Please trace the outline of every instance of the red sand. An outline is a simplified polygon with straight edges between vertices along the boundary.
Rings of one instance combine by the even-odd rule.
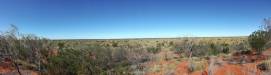
[[[212,75],[260,75],[262,74],[260,70],[258,70],[256,66],[259,63],[253,63],[241,64],[243,65],[239,64],[233,64],[223,63],[225,64],[217,65],[210,71],[212,71]],[[197,71],[190,73],[188,71],[188,62],[184,61],[185,62],[181,62],[177,67],[175,73],[175,75],[208,75],[208,67],[206,64],[207,68],[206,66],[205,70],[201,71]]]

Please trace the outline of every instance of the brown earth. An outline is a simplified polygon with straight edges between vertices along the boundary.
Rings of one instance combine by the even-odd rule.
[[[250,60],[252,59],[256,61],[251,63],[234,64],[228,63],[231,61],[223,60],[225,59],[221,57],[217,58],[212,58],[209,60],[209,64],[206,64],[205,69],[206,70],[201,71],[197,71],[190,73],[189,74],[188,67],[188,62],[186,61],[179,63],[179,64],[176,69],[175,74],[176,75],[208,75],[208,73],[213,73],[210,75],[271,75],[271,73],[269,72],[264,72],[258,69],[257,66],[259,64],[263,61],[267,59],[267,57],[271,55],[271,48],[263,52],[263,54],[258,56],[256,55],[250,55],[245,58],[244,57],[244,61]],[[220,63],[218,64],[214,64],[210,63],[212,59],[217,61]],[[237,59],[235,58],[234,58],[235,60]],[[235,57],[237,56],[232,56]],[[211,65],[213,66],[210,66]]]
[[[19,75],[19,73],[15,68],[14,66],[13,68],[13,64],[11,60],[7,58],[4,59],[4,60],[0,62],[0,75]],[[24,70],[20,69],[21,74],[24,75],[39,75],[38,72],[31,70]]]
[[[250,54],[244,54],[237,56],[231,56],[230,60],[231,59],[234,59],[234,61],[232,61],[223,57],[219,57],[209,58],[209,59],[206,63],[208,64],[204,64],[204,69],[191,72],[189,72],[189,66],[188,68],[189,62],[187,61],[182,61],[178,63],[177,64],[174,73],[170,75],[209,75],[207,74],[216,75],[271,75],[271,72],[265,72],[258,69],[257,66],[259,64],[263,61],[268,59],[266,58],[269,56],[271,56],[271,48],[265,51],[264,51],[262,55],[256,55],[252,53]],[[176,64],[176,62],[172,61],[162,61],[158,62],[152,62],[152,64],[156,64],[159,63],[159,65],[165,65],[172,64],[172,63]],[[167,74],[163,71],[158,71],[160,72],[152,72],[146,74],[148,75],[163,75]],[[243,63],[230,63],[232,62],[241,61],[241,59],[246,62]],[[161,54],[158,55],[162,56]]]

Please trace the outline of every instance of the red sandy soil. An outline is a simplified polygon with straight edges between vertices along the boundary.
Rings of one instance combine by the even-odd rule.
[[[6,67],[2,67],[1,65],[0,70],[0,74],[7,73],[7,72],[11,72],[13,69]]]
[[[20,71],[22,75],[39,75],[38,72],[37,72],[30,70],[22,70]],[[12,70],[14,71],[10,71],[5,73],[0,73],[0,75],[20,75],[16,70]]]
[[[188,63],[189,62],[185,61],[183,62],[182,62],[178,65],[176,69],[175,74],[184,75],[188,75],[189,71],[188,70]]]
[[[261,71],[257,69],[256,65],[259,63],[250,63],[239,65],[241,64],[233,64],[223,63],[220,65],[215,65],[211,71],[212,71],[212,74],[210,75],[261,75]],[[188,67],[188,62],[186,61],[182,62],[181,62],[177,67],[175,71],[175,75],[208,75],[208,64],[207,66],[206,64],[207,68],[206,66],[205,70],[201,71],[197,71],[190,73],[189,74]]]
[[[0,62],[0,74],[9,72],[13,70],[15,68],[12,67],[12,63],[10,59],[6,58],[4,58],[4,60]]]
[[[178,64],[176,62],[172,61],[162,61],[158,62],[150,62],[147,64],[145,65],[149,67],[154,67],[156,65],[160,65],[160,67],[158,68],[160,68],[159,72],[149,72],[145,74],[148,75],[164,75],[166,72],[166,68],[167,70],[166,66],[168,66],[170,64]]]
[[[216,58],[216,60],[218,60],[222,61],[220,65],[216,65],[212,66],[211,72],[212,74],[210,75],[263,75],[264,73],[257,68],[257,65],[263,60],[257,60],[257,61],[253,63],[237,64],[230,64],[226,62],[228,61],[223,61],[223,58]],[[176,75],[208,75],[208,73],[211,73],[207,71],[209,70],[208,69],[210,64],[208,64],[205,66],[205,70],[201,71],[197,71],[190,73],[188,71],[188,63],[189,62],[185,61],[180,63],[179,64],[176,69],[175,74]],[[270,75],[271,75],[271,74],[267,74]],[[261,57],[260,59],[262,59]],[[271,52],[271,49],[270,50]]]
[[[268,49],[264,51],[263,52],[262,54],[267,56],[271,56],[271,48]]]
[[[170,51],[161,51],[160,53],[156,54],[156,57],[158,57],[162,60],[156,61],[151,61],[145,64],[144,66],[151,67],[153,67],[159,65],[160,66],[159,69],[161,69],[157,72],[149,72],[144,75],[165,75],[165,73],[166,73],[168,69],[167,68],[168,66],[174,64],[172,65],[177,65],[178,63],[174,60],[167,60],[169,61],[164,60],[166,55],[167,56],[169,56],[167,58],[171,59],[175,57],[177,57],[179,56]]]
[[[257,67],[257,65],[261,63],[261,61],[266,60],[267,55],[268,56],[271,56],[271,48],[263,52],[263,54],[258,57],[255,55],[249,55],[244,59],[247,60],[255,59],[255,62],[251,63],[237,64],[231,64],[227,62],[230,62],[226,60],[222,57],[218,57],[213,59],[219,61],[220,61],[220,65],[216,65],[212,66],[212,69],[208,68],[210,67],[209,65],[211,64],[205,64],[205,68],[206,69],[202,70],[191,72],[188,71],[188,61],[183,61],[177,64],[177,66],[174,73],[176,75],[208,75],[208,73],[213,73],[210,75],[271,75],[270,73],[267,73],[267,74],[262,71],[260,71]],[[162,65],[165,64],[167,64],[165,65],[174,63],[173,61],[167,62],[169,61],[162,61],[158,62],[152,62],[152,64],[160,63],[158,64]],[[161,71],[152,73],[148,73],[145,75],[165,75],[164,71],[163,70]]]
[[[0,75],[19,75],[18,71],[12,66],[12,64],[11,60],[5,59],[5,60],[0,62]],[[21,69],[20,71],[22,75],[39,75],[38,72],[37,72],[30,70],[23,70]]]

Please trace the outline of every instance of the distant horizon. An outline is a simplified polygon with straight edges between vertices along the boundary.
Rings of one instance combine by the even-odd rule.
[[[247,37],[249,36],[204,36],[206,37],[202,36],[198,36],[188,37],[182,36],[184,37],[151,37],[141,38],[143,37],[135,38],[137,37],[133,38],[81,38],[83,39],[77,38],[73,38],[69,39],[71,38],[64,39],[66,38],[54,39],[50,39],[52,40],[116,40],[123,39],[121,40],[125,39],[129,39],[127,40],[132,39],[172,39],[187,38],[236,38]],[[46,38],[45,36],[44,38]],[[47,38],[49,39],[51,38]]]
[[[271,6],[271,0],[197,0],[113,0],[53,0],[0,0],[0,9],[4,9],[0,13],[0,31],[4,31],[12,24],[16,25],[21,33],[28,33],[51,39],[105,39],[128,38],[161,38],[176,37],[189,36],[206,37],[229,36],[247,36],[254,31],[257,30],[262,23],[264,18],[271,17],[271,10],[269,10]]]
[[[20,31],[20,28],[19,28],[15,25],[18,29],[18,31],[20,34],[33,35],[44,38],[56,40],[60,40],[65,39],[63,40],[68,39],[147,39],[152,38],[156,39],[165,38],[179,38],[190,37],[194,37],[198,38],[197,37],[201,38],[205,38],[205,37],[209,38],[210,37],[210,38],[217,37],[246,37],[250,35],[229,35],[217,36],[200,36],[188,34],[182,34],[179,36],[169,36],[155,37],[119,37],[105,38],[69,38],[71,37],[63,38],[52,38],[44,36],[36,35],[38,34],[29,33],[25,33]],[[1,33],[9,30],[11,26],[10,24],[9,27],[9,28],[2,30],[0,30]]]

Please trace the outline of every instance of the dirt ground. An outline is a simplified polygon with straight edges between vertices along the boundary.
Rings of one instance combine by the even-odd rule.
[[[225,58],[223,57],[212,57],[203,64],[204,68],[200,70],[198,70],[191,72],[189,70],[189,61],[183,61],[177,62],[173,60],[156,62],[152,62],[152,65],[163,65],[176,64],[176,67],[174,68],[174,72],[169,74],[165,71],[164,70],[165,67],[160,67],[162,70],[155,72],[151,72],[146,74],[149,75],[271,75],[271,73],[269,70],[268,72],[259,70],[257,67],[257,65],[264,61],[265,57],[270,56],[271,54],[271,48],[267,50],[263,52],[264,53],[260,56],[261,57],[255,60],[257,61],[250,63],[252,62],[248,63],[249,62],[245,63],[228,63],[232,61],[225,60]],[[246,58],[245,59],[249,60],[254,58],[252,57],[257,57],[252,55]],[[162,52],[158,55],[163,56],[163,52]],[[169,55],[174,55],[172,54],[171,54]],[[148,67],[150,67],[149,65]]]
[[[14,64],[10,61],[1,61],[0,66],[0,75],[19,75],[18,71],[12,66]],[[39,75],[38,72],[30,70],[20,70],[21,74],[24,75]]]

